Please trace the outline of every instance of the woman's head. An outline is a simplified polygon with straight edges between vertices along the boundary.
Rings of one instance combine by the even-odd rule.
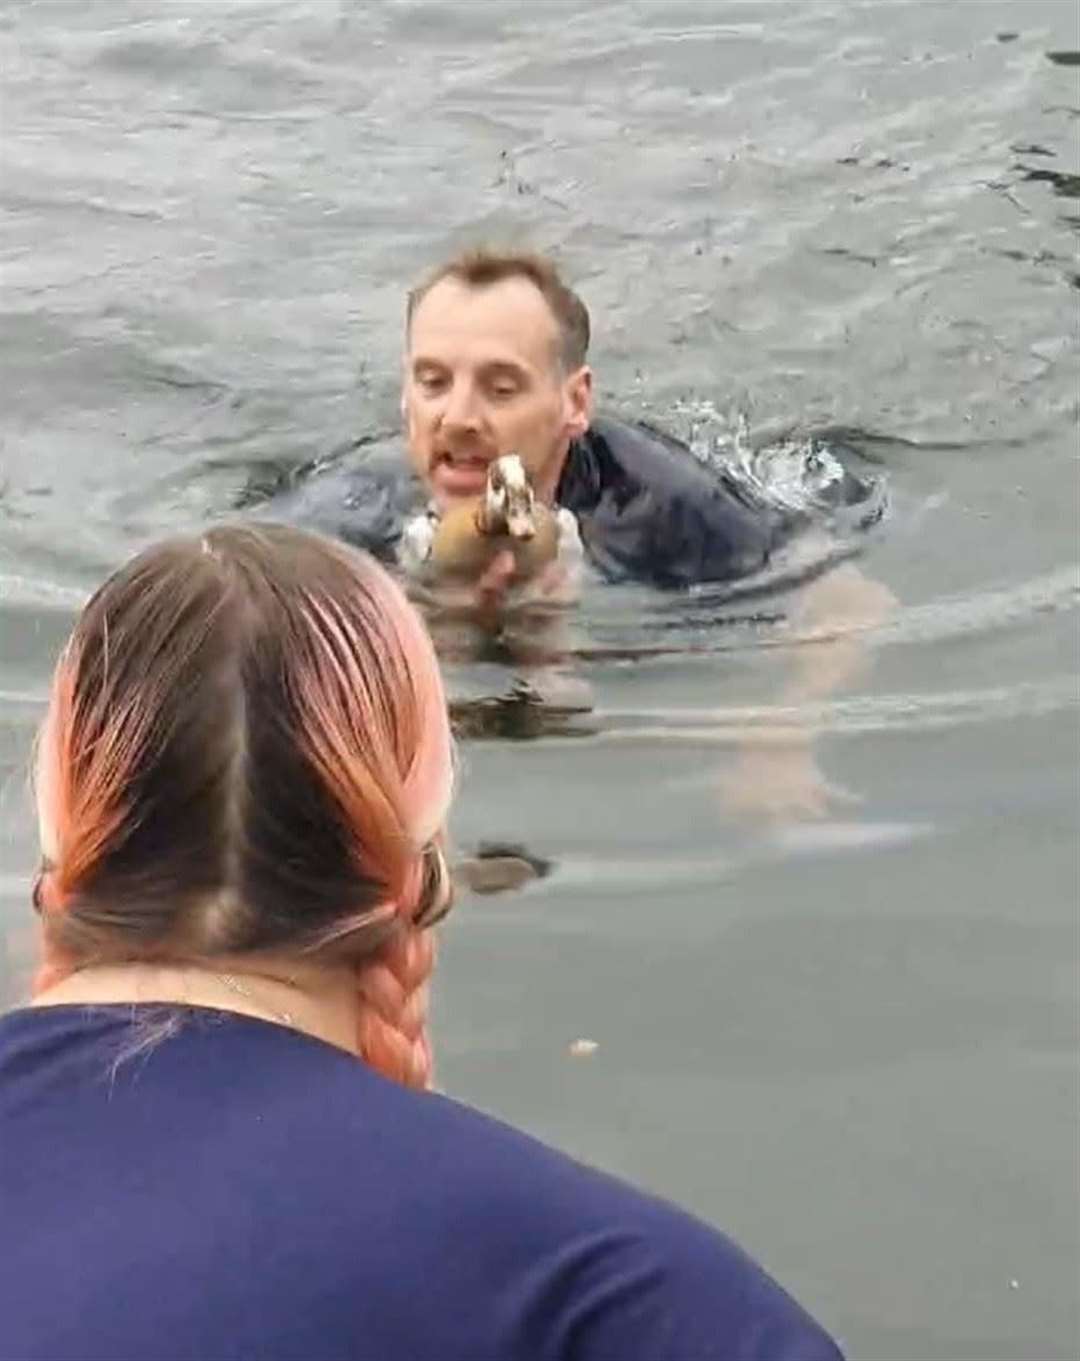
[[[437,664],[426,632],[403,594],[371,559],[344,546],[292,528],[249,524],[167,542],[143,552],[109,579],[85,607],[58,665],[38,751],[37,782],[44,859],[37,897],[44,923],[47,971],[54,975],[97,961],[198,959],[261,953],[307,954],[316,960],[360,962],[431,907],[432,866],[452,790],[451,741]]]

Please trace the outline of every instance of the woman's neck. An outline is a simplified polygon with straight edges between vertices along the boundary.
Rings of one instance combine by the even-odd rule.
[[[77,971],[32,1000],[34,1006],[88,1003],[172,1003],[216,1008],[288,1026],[354,1054],[357,1053],[359,1001],[358,981],[354,970],[314,966],[294,959],[261,957],[257,960],[234,957],[172,965],[133,963],[89,966]]]

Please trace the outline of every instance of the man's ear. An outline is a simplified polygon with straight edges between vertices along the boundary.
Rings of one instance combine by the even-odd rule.
[[[570,376],[566,384],[567,408],[566,431],[572,440],[585,435],[591,421],[593,412],[593,378],[591,370],[588,366],[583,366]]]

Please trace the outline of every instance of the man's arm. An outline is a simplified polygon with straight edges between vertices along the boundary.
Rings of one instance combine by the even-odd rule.
[[[722,790],[724,804],[730,812],[767,818],[820,817],[828,813],[831,801],[850,800],[852,796],[828,785],[816,761],[813,745],[821,730],[821,721],[812,707],[852,682],[868,662],[867,633],[887,619],[897,605],[895,596],[884,584],[868,577],[850,561],[832,569],[806,586],[790,617],[792,642],[789,678],[777,698],[778,706],[794,711],[795,716],[746,735],[735,767],[723,777]]]

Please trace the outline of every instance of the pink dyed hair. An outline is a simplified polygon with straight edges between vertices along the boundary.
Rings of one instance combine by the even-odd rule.
[[[84,609],[58,664],[40,744],[40,794],[52,832],[36,898],[42,915],[44,959],[38,989],[86,963],[122,959],[165,960],[291,952],[354,964],[358,972],[361,1048],[377,1065],[407,1083],[426,1083],[431,1067],[423,1002],[435,954],[422,920],[449,885],[439,843],[452,787],[452,744],[439,668],[424,626],[398,586],[370,557],[334,541],[281,525],[218,527],[199,539],[175,539],[146,550],[107,580]]]

